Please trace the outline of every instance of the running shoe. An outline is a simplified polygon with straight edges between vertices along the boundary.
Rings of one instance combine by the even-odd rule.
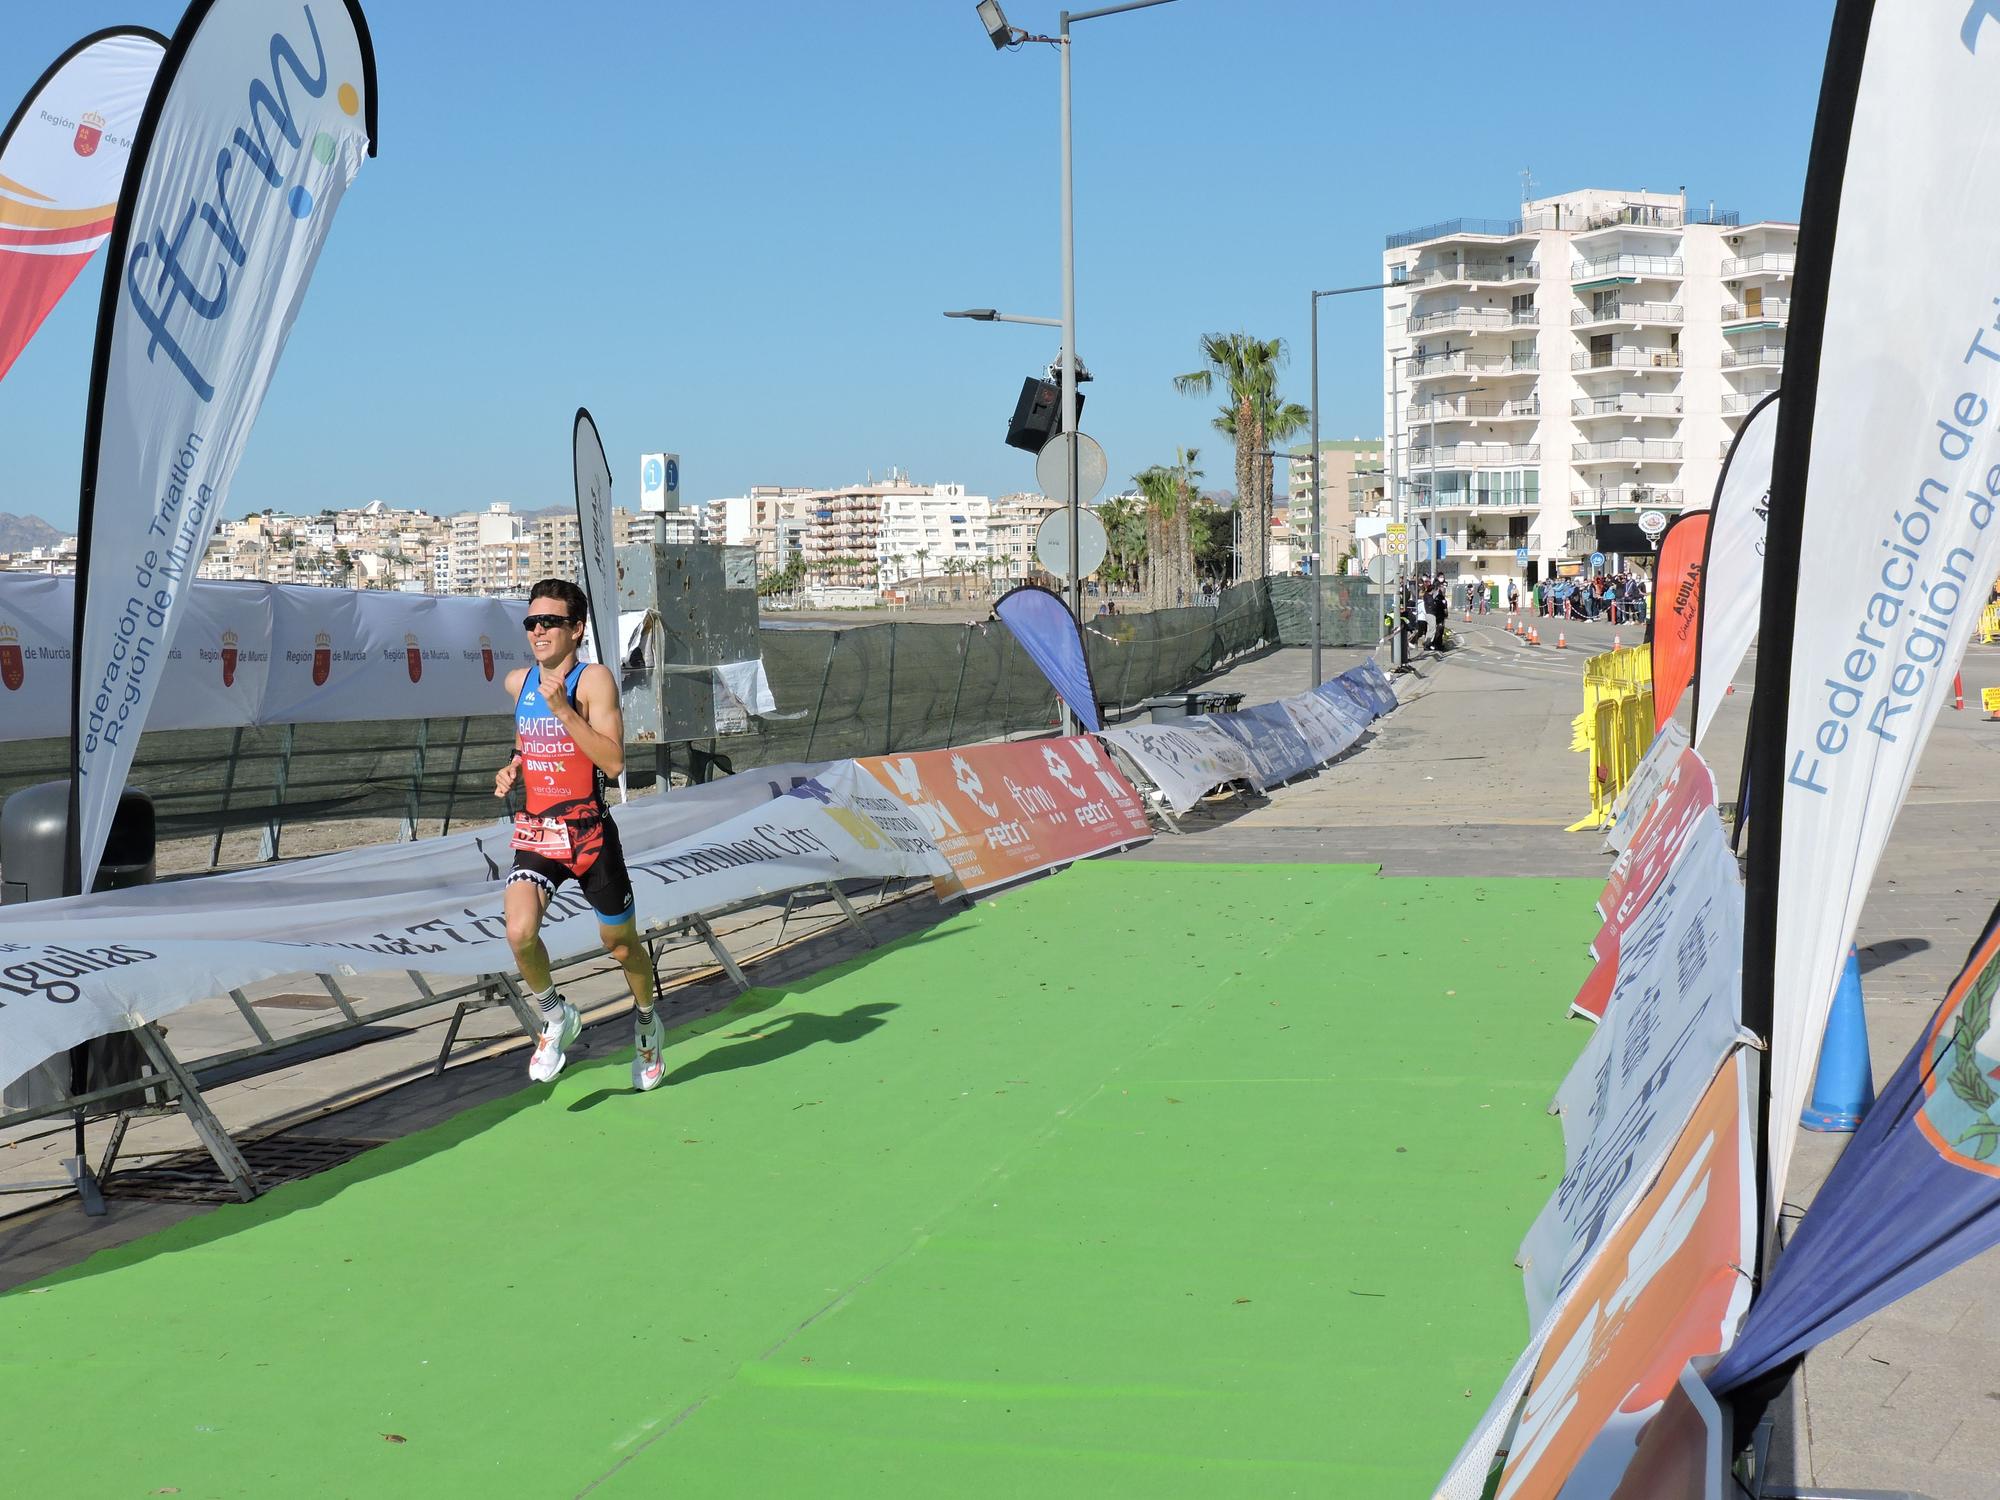
[[[528,1069],[533,1082],[549,1082],[560,1073],[566,1062],[566,1050],[580,1033],[581,1023],[579,1013],[564,999],[556,1024],[549,1025],[540,1033]]]
[[[656,1011],[649,1022],[639,1022],[635,1016],[635,1053],[632,1064],[632,1077],[634,1090],[643,1092],[652,1090],[662,1082],[664,1074],[663,1044],[664,1040],[663,1024]]]

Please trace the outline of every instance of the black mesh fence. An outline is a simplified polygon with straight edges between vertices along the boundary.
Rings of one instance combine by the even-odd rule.
[[[1373,647],[1384,634],[1385,597],[1369,578],[1358,576],[1330,576],[1318,580],[1322,601],[1322,643],[1327,646]],[[1271,608],[1277,640],[1285,646],[1309,644],[1311,639],[1310,613],[1312,580],[1295,576],[1269,579]]]
[[[156,732],[143,735],[129,782],[153,797],[162,837],[185,837],[330,819],[394,817],[424,832],[493,816],[492,776],[513,751],[512,718],[485,717]],[[1003,625],[893,622],[852,627],[764,628],[762,654],[778,711],[698,749],[737,771],[768,764],[924,749],[1052,730],[1059,717],[1053,690]],[[1226,589],[1214,605],[1097,617],[1086,624],[1085,639],[1098,697],[1113,709],[1187,686],[1229,659],[1281,638],[1273,603],[1293,580],[1270,580]],[[0,794],[67,775],[66,740],[9,743],[0,757]],[[657,768],[635,747],[627,776],[635,791],[652,785]],[[681,749],[675,769],[687,769],[690,757]]]

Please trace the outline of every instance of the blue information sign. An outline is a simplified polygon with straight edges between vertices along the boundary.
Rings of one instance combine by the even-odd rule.
[[[1525,546],[1516,549],[1515,559],[1517,566],[1525,568],[1529,560],[1529,551]]]

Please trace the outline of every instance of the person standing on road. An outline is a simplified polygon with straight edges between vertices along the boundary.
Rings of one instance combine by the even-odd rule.
[[[526,811],[515,816],[513,865],[504,885],[505,929],[522,978],[541,1011],[543,1024],[528,1068],[532,1081],[548,1082],[561,1071],[581,1026],[579,1014],[556,989],[540,931],[548,905],[564,880],[573,880],[597,915],[604,947],[622,970],[636,1006],[633,1084],[641,1092],[658,1087],[664,1073],[662,1027],[654,1009],[656,974],[636,927],[635,899],[618,832],[603,796],[606,780],[623,770],[622,716],[617,684],[609,668],[577,659],[589,617],[585,592],[569,580],[550,578],[534,585],[525,624],[534,665],[509,672],[505,684],[515,700],[516,753],[495,775],[495,796],[508,799],[517,783],[524,791]]]

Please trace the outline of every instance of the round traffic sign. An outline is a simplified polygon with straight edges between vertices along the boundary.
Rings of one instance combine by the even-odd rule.
[[[1049,513],[1038,529],[1035,548],[1036,558],[1048,572],[1061,578],[1069,575],[1069,519],[1073,509],[1066,506]],[[1108,540],[1104,526],[1092,511],[1086,508],[1077,513],[1078,539],[1078,577],[1087,577],[1101,565],[1108,553]]]
[[[1075,503],[1075,498],[1069,494],[1068,446],[1073,436],[1077,446],[1077,475],[1083,503],[1087,504],[1101,493],[1108,475],[1108,463],[1102,447],[1087,434],[1067,434],[1059,433],[1047,441],[1038,452],[1036,463],[1037,482],[1043,494],[1065,505]]]
[[[1600,551],[1593,551],[1589,559],[1590,567],[1594,570],[1601,570],[1605,562],[1605,555]]]

